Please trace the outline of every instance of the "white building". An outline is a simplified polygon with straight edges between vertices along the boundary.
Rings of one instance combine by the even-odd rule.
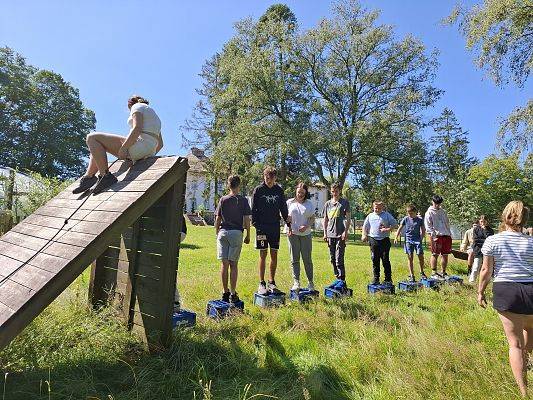
[[[14,174],[13,203],[12,210],[17,220],[24,216],[21,208],[27,200],[27,195],[30,191],[33,185],[37,184],[35,180],[31,176],[8,167],[4,167],[0,166],[0,209],[5,208],[6,192],[10,179]]]

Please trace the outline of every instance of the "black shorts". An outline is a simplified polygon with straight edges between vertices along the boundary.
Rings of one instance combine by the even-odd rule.
[[[493,285],[493,308],[498,311],[506,311],[518,314],[533,315],[533,282],[495,282]]]
[[[256,249],[264,250],[270,248],[274,250],[279,250],[280,238],[280,227],[277,223],[276,225],[268,226],[256,227]]]

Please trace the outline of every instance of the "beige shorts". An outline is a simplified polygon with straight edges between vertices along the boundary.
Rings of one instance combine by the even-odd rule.
[[[148,157],[152,156],[156,154],[156,149],[158,145],[158,141],[153,137],[147,134],[141,133],[135,144],[128,149],[129,157],[131,160],[136,161]]]

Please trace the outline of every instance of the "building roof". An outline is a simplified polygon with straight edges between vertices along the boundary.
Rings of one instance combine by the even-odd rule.
[[[194,147],[192,147],[190,152],[186,155],[189,165],[189,172],[203,173],[207,172],[206,163],[209,159],[205,154],[204,150]]]

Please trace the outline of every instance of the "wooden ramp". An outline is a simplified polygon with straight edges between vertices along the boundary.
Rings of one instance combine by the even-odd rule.
[[[70,192],[77,184],[76,182],[0,238],[0,350],[4,347],[62,292],[96,259],[148,210],[157,201],[171,193],[174,199],[180,197],[179,201],[174,200],[176,214],[181,211],[184,182],[188,167],[186,158],[172,157],[153,157],[138,162],[132,166],[130,162],[116,161],[111,170],[120,181],[96,196],[74,195]],[[65,226],[63,221],[76,211]],[[176,241],[170,241],[174,246],[175,250]],[[46,243],[57,234],[54,240]]]

